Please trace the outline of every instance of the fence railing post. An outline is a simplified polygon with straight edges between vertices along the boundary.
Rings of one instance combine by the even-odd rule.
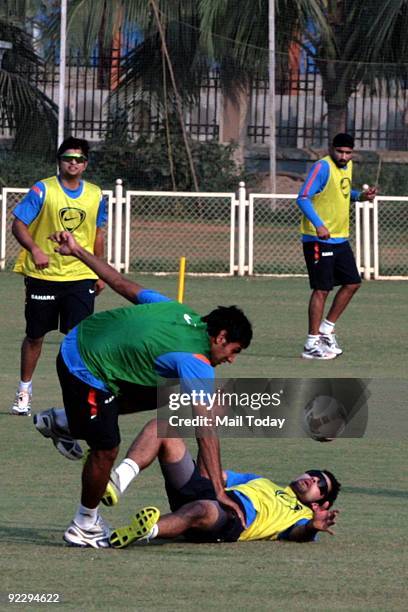
[[[365,280],[370,280],[371,274],[371,254],[370,231],[370,201],[364,201],[363,204],[363,255],[364,271],[363,275]]]
[[[244,276],[245,272],[246,239],[246,194],[245,183],[241,181],[239,184],[238,197],[239,204],[238,213],[238,276]]]
[[[6,265],[6,213],[7,215],[6,202],[5,191],[3,187],[2,192],[0,197],[1,197],[0,228],[0,269],[4,270]]]
[[[379,199],[375,198],[373,204],[373,258],[374,272],[373,276],[375,280],[379,278],[379,243],[378,220],[378,200]]]
[[[124,201],[123,194],[123,184],[121,179],[117,179],[115,186],[115,203],[114,224],[114,255],[113,266],[120,272],[123,266],[121,259],[122,251],[122,234],[123,236],[122,228],[123,206]]]

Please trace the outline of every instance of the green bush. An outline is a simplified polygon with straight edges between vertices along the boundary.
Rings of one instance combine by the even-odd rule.
[[[106,142],[101,148],[94,151],[92,158],[92,166],[88,172],[98,184],[112,183],[116,178],[121,178],[124,182],[126,188],[132,189],[155,190],[173,190],[173,183],[171,175],[167,142],[164,133],[160,132],[152,141],[142,136],[134,143],[119,144]],[[193,159],[199,187],[201,191],[236,191],[239,180],[244,180],[243,172],[236,164],[233,158],[235,145],[221,145],[214,141],[204,142],[194,141],[190,139],[189,143]],[[173,136],[171,147],[176,188],[179,191],[194,191],[194,185],[184,144],[180,136]]]
[[[353,167],[353,185],[356,189],[360,189],[364,183],[374,185],[378,182],[379,193],[382,195],[397,196],[408,196],[408,175],[405,163],[383,163],[379,166],[378,161],[375,163],[355,163]]]
[[[112,141],[91,148],[90,162],[85,177],[103,188],[114,188],[115,180],[121,178],[126,189],[155,190],[173,190],[173,186],[168,155],[168,148],[164,132],[160,132],[152,141],[142,136],[136,142],[120,144]],[[235,162],[233,157],[236,146],[232,144],[222,145],[214,141],[200,142],[189,139],[190,145],[200,191],[236,191],[239,180],[246,180],[242,170]],[[56,165],[32,154],[28,155],[2,151],[0,157],[3,161],[0,172],[0,186],[31,186],[35,181],[56,174]],[[194,191],[194,185],[186,152],[181,136],[172,134],[172,152],[176,187],[178,191]]]

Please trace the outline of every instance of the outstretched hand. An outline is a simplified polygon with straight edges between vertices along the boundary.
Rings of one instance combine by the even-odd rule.
[[[49,239],[57,243],[59,246],[54,249],[54,250],[62,255],[74,255],[75,250],[78,245],[73,236],[70,232],[66,231],[59,231],[55,232],[49,236]]]
[[[329,510],[329,502],[325,502],[322,506],[318,506],[317,504],[313,504],[313,515],[312,524],[313,528],[319,531],[325,531],[331,535],[335,535],[331,528],[336,522],[337,515],[339,514],[339,510]]]

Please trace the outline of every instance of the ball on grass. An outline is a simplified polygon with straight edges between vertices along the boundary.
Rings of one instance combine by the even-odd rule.
[[[318,395],[305,406],[303,417],[303,429],[312,439],[322,442],[328,442],[333,440],[343,432],[347,424],[345,407],[340,402],[331,396]]]

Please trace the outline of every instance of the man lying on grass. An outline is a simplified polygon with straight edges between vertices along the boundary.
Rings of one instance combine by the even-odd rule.
[[[114,530],[110,537],[111,547],[122,548],[134,541],[148,541],[154,538],[173,538],[183,535],[188,541],[203,542],[226,542],[256,540],[287,540],[299,542],[314,541],[319,530],[333,534],[331,528],[336,522],[338,510],[330,509],[336,498],[341,486],[332,473],[326,470],[308,470],[285,487],[280,486],[268,479],[255,474],[242,474],[230,471],[224,472],[226,492],[241,508],[245,517],[245,528],[236,515],[217,501],[212,482],[207,478],[199,457],[197,465],[193,460],[183,440],[179,438],[162,438],[158,436],[157,423],[155,419],[147,424],[136,439],[128,453],[141,471],[158,458],[164,478],[171,512],[161,517],[158,509],[152,507],[144,508],[136,514],[129,525]],[[125,489],[117,477],[111,478],[110,485],[115,491],[114,504]]]

